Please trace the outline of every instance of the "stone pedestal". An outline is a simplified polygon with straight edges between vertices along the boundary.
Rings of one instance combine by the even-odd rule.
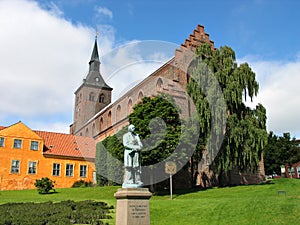
[[[152,196],[151,192],[149,192],[148,188],[120,188],[114,195],[117,200],[116,217],[116,225],[150,225],[150,215],[149,200]]]

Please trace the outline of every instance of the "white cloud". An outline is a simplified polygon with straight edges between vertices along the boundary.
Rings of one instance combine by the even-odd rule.
[[[20,120],[33,129],[50,131],[67,132],[72,121],[74,98],[74,92],[88,73],[88,64],[92,51],[94,39],[94,28],[72,23],[63,17],[63,12],[53,3],[50,8],[44,8],[34,1],[18,0],[1,0],[0,5],[0,74],[1,78],[0,87],[1,104],[0,109],[0,125],[8,126]],[[106,80],[117,70],[118,74],[113,75],[114,79],[110,79],[106,82],[114,88],[113,96],[118,96],[120,91],[127,88],[129,84],[140,80],[150,74],[153,69],[158,67],[157,62],[167,60],[174,51],[174,46],[164,48],[159,46],[157,53],[154,47],[141,47],[129,44],[135,41],[128,42],[127,47],[112,50],[115,45],[115,31],[113,27],[108,25],[98,25],[99,36],[98,41],[100,55],[112,60],[103,60],[101,64],[101,73]],[[152,49],[145,56],[146,49]],[[143,60],[151,60],[143,64]]]
[[[268,61],[262,61],[256,60],[252,57],[242,59],[250,63],[251,68],[255,71],[260,87],[258,96],[254,103],[260,102],[267,108],[267,125],[268,131],[274,131],[278,136],[285,132],[290,132],[292,137],[300,138],[300,122],[299,118],[300,112],[300,90],[299,86],[300,82],[300,60],[298,59],[294,62]]]
[[[32,1],[10,0],[0,1],[0,28],[1,32],[0,39],[0,71],[1,81],[0,86],[1,106],[0,104],[1,125],[9,125],[20,120],[27,120],[28,118],[43,117],[46,123],[45,116],[60,115],[69,115],[73,110],[73,104],[74,92],[86,74],[88,69],[88,63],[93,45],[94,30],[91,28],[73,24],[61,17],[63,13],[53,13],[53,10],[48,11],[40,7],[37,3]],[[106,36],[107,33],[103,32],[102,37],[106,42],[106,46],[112,46],[112,43],[108,44]],[[72,118],[64,122],[67,128],[71,122]],[[12,117],[17,119],[17,121],[11,121]],[[59,12],[58,7],[55,12]],[[55,8],[52,4],[52,9]]]
[[[97,6],[98,7],[95,7],[96,12],[100,14],[101,15],[103,15],[109,17],[111,19],[113,18],[113,14],[112,11],[105,7],[101,7]]]

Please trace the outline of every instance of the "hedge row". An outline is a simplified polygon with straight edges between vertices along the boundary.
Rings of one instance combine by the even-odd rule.
[[[100,225],[104,224],[100,219],[111,219],[112,217],[108,215],[113,206],[109,206],[105,203],[87,200],[87,201],[76,202],[70,200],[57,203],[50,202],[40,203],[9,203],[0,205],[0,225],[60,225],[81,224],[85,224]]]

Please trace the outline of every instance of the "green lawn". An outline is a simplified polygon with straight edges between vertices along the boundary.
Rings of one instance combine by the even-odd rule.
[[[296,225],[300,224],[300,180],[292,179],[274,179],[272,184],[243,186],[222,188],[216,188],[204,190],[191,190],[187,192],[174,191],[173,200],[170,200],[169,195],[154,195],[150,201],[151,225],[160,225],[177,224],[181,225],[208,224],[222,224],[226,225],[255,224],[283,224]],[[119,187],[99,187],[95,188],[57,189],[57,193],[46,195],[39,195],[36,190],[10,191],[0,191],[0,204],[11,202],[35,202],[71,200],[79,201],[89,199],[103,201],[115,207],[116,201],[113,195]],[[286,196],[282,194],[278,195],[278,190],[286,190]],[[115,224],[114,219],[107,221],[111,224]],[[112,216],[115,217],[115,212],[113,209]]]

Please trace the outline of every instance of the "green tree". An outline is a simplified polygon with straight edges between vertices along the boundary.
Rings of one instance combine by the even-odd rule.
[[[172,155],[173,159],[182,167],[186,160],[181,160],[177,161],[177,159],[186,159],[188,149],[192,149],[186,141],[186,140],[192,136],[186,137],[190,134],[187,131],[184,136],[182,133],[183,126],[179,115],[180,111],[172,97],[165,95],[160,95],[152,98],[148,97],[144,97],[141,102],[134,106],[133,111],[129,116],[129,122],[135,125],[136,131],[140,136],[143,143],[143,147],[141,155],[142,166],[148,166],[149,171],[143,171],[151,176],[153,175],[151,171],[153,165],[162,161]],[[123,182],[122,181],[123,172],[121,162],[123,162],[124,152],[124,148],[122,142],[122,138],[125,132],[127,132],[127,126],[126,126],[113,136],[109,136],[100,143],[97,144],[96,161],[96,166],[99,179],[98,184],[105,185],[115,184],[111,180]],[[178,153],[174,154],[174,150],[179,146],[181,151]],[[151,184],[156,183],[156,181],[147,177],[147,179],[151,180]],[[180,141],[181,134],[183,136],[184,141]]]
[[[180,111],[175,102],[171,96],[163,95],[159,95],[153,98],[148,97],[144,97],[141,102],[134,106],[133,111],[129,116],[129,122],[135,125],[137,133],[138,133],[143,141],[142,165],[145,166],[154,164],[162,161],[172,154],[175,149],[178,146],[181,132],[181,120],[179,116]]]
[[[36,186],[34,187],[37,187],[39,194],[48,194],[51,190],[55,190],[53,189],[55,182],[48,178],[48,177],[44,177],[40,179],[37,179],[34,185]]]
[[[295,138],[291,138],[289,133],[283,133],[283,136],[278,136],[276,135],[272,132],[270,132],[268,138],[268,144],[265,146],[264,151],[264,158],[265,172],[269,175],[276,174],[280,175],[281,173],[281,166],[285,165],[289,165],[290,166],[295,163],[300,161],[300,151],[298,147],[297,148],[298,145]]]
[[[261,156],[262,150],[267,141],[266,122],[266,111],[262,104],[258,104],[254,110],[246,106],[244,102],[249,97],[251,101],[257,95],[259,86],[255,78],[255,74],[246,62],[240,65],[236,63],[235,53],[231,48],[226,46],[213,50],[209,44],[203,44],[196,49],[197,58],[192,63],[189,69],[190,81],[187,86],[187,92],[195,104],[200,124],[200,140],[198,149],[201,151],[201,146],[212,149],[211,151],[218,151],[214,163],[219,173],[226,173],[235,167],[241,171],[245,171],[249,169],[256,170]],[[224,136],[224,139],[221,146],[210,144],[213,146],[207,146],[207,141],[210,136],[218,144]],[[224,105],[220,104],[219,92],[222,92],[226,105],[224,113]],[[213,81],[212,76],[217,80],[218,88]]]
[[[123,171],[122,165],[124,154],[124,150],[121,139],[127,128],[123,128],[116,134],[112,136],[109,136],[101,142],[97,144],[96,149],[96,157],[95,161],[97,173],[97,181],[98,185],[103,186],[108,186],[122,183]]]

